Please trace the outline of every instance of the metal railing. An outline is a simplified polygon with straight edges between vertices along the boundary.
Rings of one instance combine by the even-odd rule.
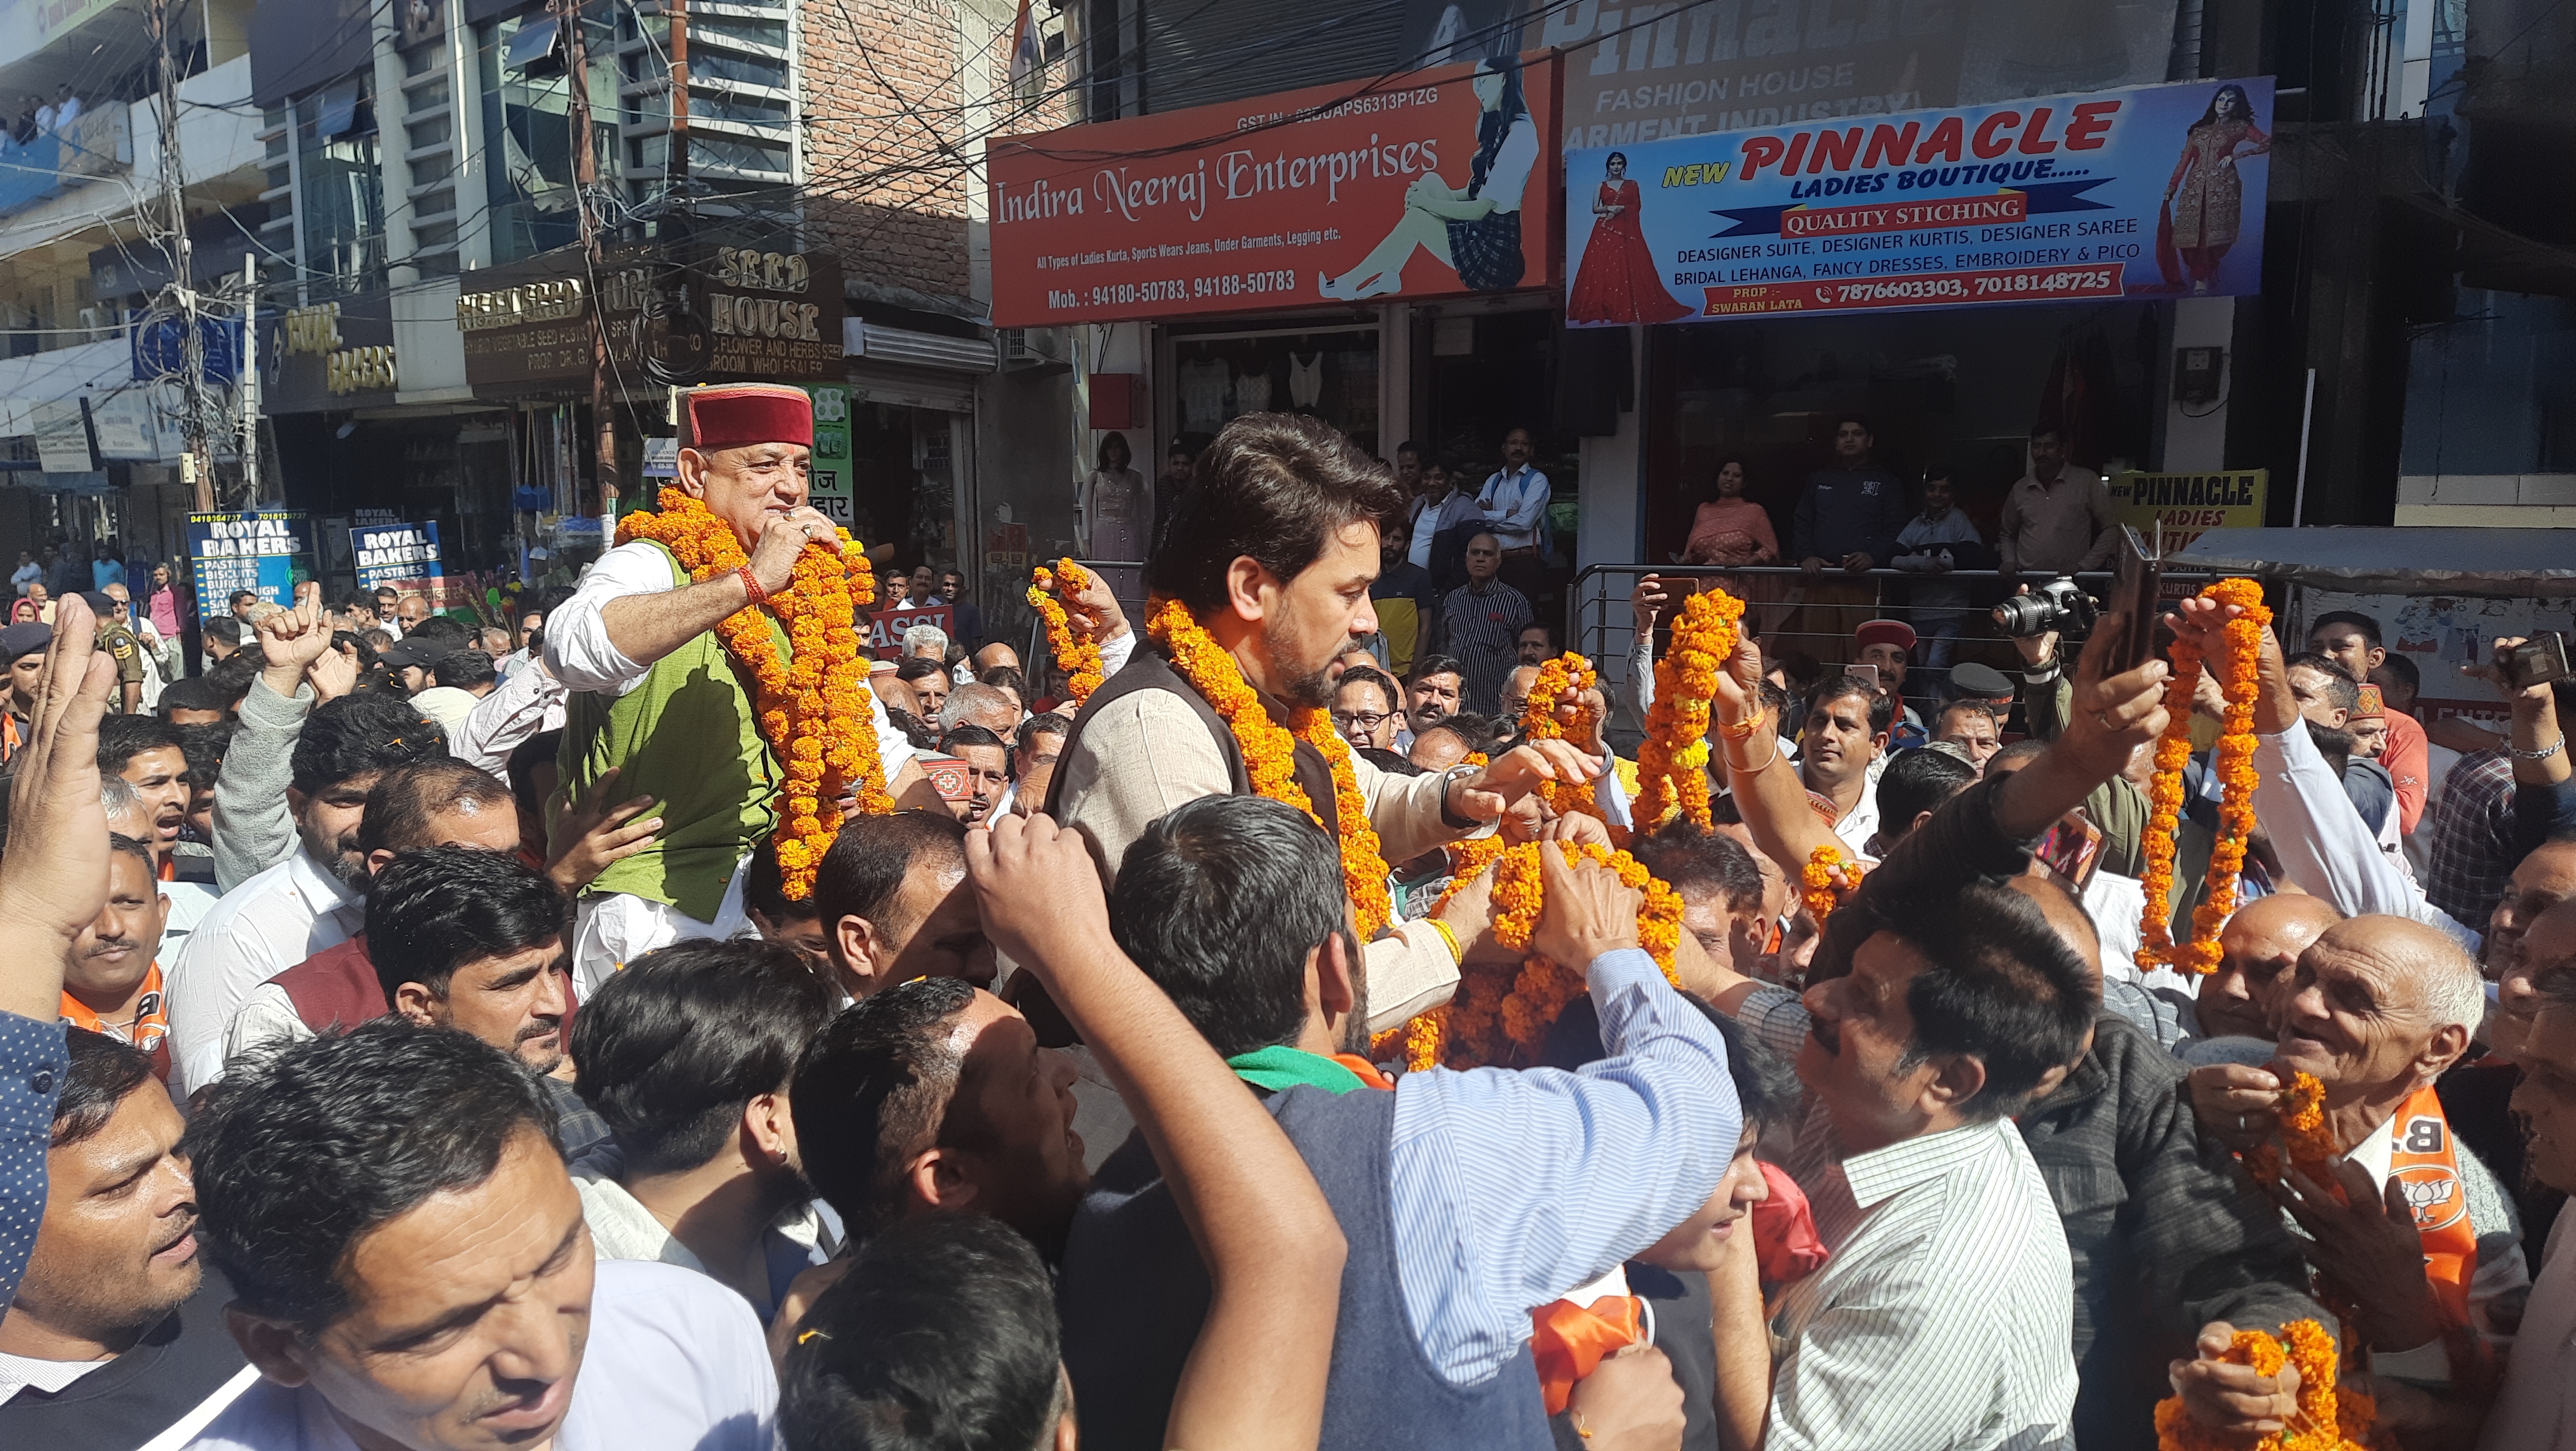
[[[1923,687],[1946,680],[1946,666],[1973,661],[2009,671],[2021,669],[2020,656],[1990,615],[1994,605],[2023,583],[2040,583],[2055,576],[2029,570],[2009,577],[1995,570],[1958,570],[1928,573],[1882,568],[1861,572],[1827,569],[1811,575],[1797,566],[1662,565],[1642,563],[1594,564],[1578,572],[1567,592],[1568,645],[1595,661],[1606,682],[1624,686],[1635,634],[1629,596],[1644,576],[1722,586],[1747,604],[1746,626],[1774,652],[1802,651],[1829,669],[1856,659],[1853,631],[1865,620],[1899,619],[1916,629],[1920,642],[1908,678],[1908,695],[1935,694]],[[1967,603],[1919,603],[1916,597],[1925,585],[1964,584]],[[2086,594],[2102,599],[2114,579],[2106,570],[2073,575]],[[2169,597],[2178,585],[2195,588],[2216,574],[2169,571],[2164,576]],[[1657,626],[1665,629],[1691,589],[1677,590]],[[1948,658],[1935,663],[1934,640],[1946,636]]]

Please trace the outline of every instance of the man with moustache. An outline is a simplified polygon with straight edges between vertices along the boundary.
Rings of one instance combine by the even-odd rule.
[[[2278,991],[2290,978],[2299,955],[2326,929],[2343,918],[2341,913],[2322,899],[2299,892],[2262,897],[2241,907],[2228,920],[2220,934],[2221,962],[2201,983],[2192,1003],[2192,1037],[2176,1047],[2176,1057],[2193,1066],[2230,1062],[2259,1066],[2270,1061],[2275,1049],[2271,1016]]]
[[[151,853],[144,843],[120,833],[110,836],[109,877],[106,906],[73,942],[64,962],[63,1020],[67,1026],[95,1032],[143,1052],[151,1062],[155,1079],[166,1081],[169,1069],[167,998],[157,957],[169,908],[157,888]]]
[[[181,1425],[217,1412],[256,1379],[225,1327],[223,1309],[233,1290],[219,1274],[207,1274],[195,1236],[197,1209],[188,1158],[178,1149],[184,1124],[142,1052],[93,1033],[73,1030],[46,1158],[49,1193],[28,1272],[0,1325],[0,1444],[57,1451],[130,1451]]]
[[[369,793],[383,772],[413,760],[447,754],[440,730],[406,703],[385,693],[362,693],[329,700],[303,721],[293,743],[286,795],[296,846],[291,855],[233,887],[200,921],[172,966],[173,1089],[184,1096],[222,1076],[224,1034],[242,1000],[262,982],[355,934],[361,926],[366,869],[359,834]],[[246,747],[237,740],[226,765],[243,760]],[[224,785],[218,785],[219,841]]]
[[[509,1055],[459,1033],[382,1021],[263,1053],[193,1118],[185,1144],[196,1167],[203,1247],[234,1287],[227,1323],[261,1377],[190,1443],[203,1451],[343,1451],[400,1445],[410,1451],[489,1451],[542,1445],[553,1451],[625,1451],[674,1445],[696,1451],[767,1451],[772,1443],[776,1381],[750,1308],[723,1286],[676,1266],[593,1258],[576,1190],[546,1129],[552,1114],[540,1088]]]

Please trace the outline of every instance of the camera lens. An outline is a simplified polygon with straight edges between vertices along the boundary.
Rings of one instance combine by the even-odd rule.
[[[1994,607],[1992,614],[1999,627],[2010,637],[2027,637],[2044,633],[2059,612],[2047,598],[2036,595],[2020,595],[2005,599]]]

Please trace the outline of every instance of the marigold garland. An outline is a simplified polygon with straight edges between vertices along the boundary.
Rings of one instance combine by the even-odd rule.
[[[1836,844],[1815,847],[1802,873],[1804,905],[1820,930],[1845,893],[1856,890],[1864,873],[1860,863]],[[1846,885],[1837,885],[1834,875],[1837,866],[1843,870]]]
[[[1458,1070],[1489,1065],[1526,1066],[1537,1061],[1550,1025],[1587,984],[1583,970],[1528,952],[1544,905],[1543,866],[1540,843],[1532,842],[1501,849],[1494,862],[1492,928],[1499,944],[1526,954],[1518,966],[1463,964],[1460,984],[1449,1008],[1417,1018],[1406,1030],[1407,1068],[1423,1070],[1440,1062]],[[1569,862],[1587,860],[1616,872],[1623,883],[1644,893],[1638,916],[1639,941],[1671,983],[1680,986],[1673,960],[1681,930],[1680,897],[1626,852],[1596,843],[1559,843]]]
[[[1057,593],[1073,594],[1089,587],[1094,580],[1088,571],[1070,558],[1060,558],[1053,572],[1043,566],[1036,568],[1026,597],[1045,622],[1051,658],[1068,673],[1068,696],[1077,710],[1105,678],[1101,646],[1087,635],[1077,635],[1071,627],[1068,612]]]
[[[1677,806],[1685,819],[1704,827],[1711,823],[1706,769],[1710,753],[1707,732],[1718,673],[1728,667],[1737,649],[1744,604],[1723,590],[1711,589],[1692,596],[1674,620],[1670,650],[1655,667],[1655,700],[1648,713],[1645,736],[1638,750],[1639,793],[1631,814],[1639,832],[1650,832],[1662,824]]]
[[[2194,910],[2188,939],[2176,944],[2169,932],[2175,839],[2182,803],[2181,771],[2189,756],[2189,708],[2203,663],[2196,651],[2178,641],[2174,651],[2175,674],[2165,697],[2170,719],[2158,745],[2150,793],[2151,819],[2142,841],[2147,855],[2140,963],[2162,962],[2201,975],[2216,969],[2222,955],[2216,936],[2235,908],[2238,884],[2250,832],[2255,824],[2252,713],[2257,694],[2260,646],[2272,618],[2256,581],[2232,577],[2206,586],[2199,595],[2244,611],[2223,626],[2229,645],[2225,717],[2212,760],[2223,790],[2219,828],[2206,875],[2206,896]]]
[[[1602,710],[1587,701],[1580,707],[1571,731],[1559,718],[1556,706],[1567,690],[1590,691],[1597,683],[1597,673],[1584,655],[1568,652],[1541,665],[1519,722],[1524,736],[1530,740],[1565,739],[1587,750],[1598,751]],[[1603,821],[1616,841],[1624,845],[1625,829],[1612,825],[1595,797],[1591,782],[1551,780],[1541,784],[1540,793],[1548,808],[1557,815],[1582,813]]]
[[[717,623],[716,631],[737,667],[752,676],[753,705],[761,734],[781,766],[780,822],[772,842],[788,898],[808,897],[819,863],[837,835],[841,813],[829,805],[845,790],[855,790],[861,810],[874,815],[893,812],[872,724],[872,704],[860,655],[854,615],[876,600],[873,571],[846,531],[836,530],[841,550],[810,542],[795,558],[789,588],[769,595],[767,607],[747,606]],[[683,490],[666,486],[658,495],[659,513],[631,512],[618,523],[617,543],[646,539],[664,546],[696,582],[735,572],[749,561],[732,527]],[[770,617],[785,628],[789,658],[780,660]]]
[[[1332,727],[1327,711],[1310,709],[1296,710],[1286,726],[1274,722],[1236,663],[1179,600],[1166,598],[1155,601],[1148,629],[1149,637],[1165,649],[1173,666],[1227,722],[1240,747],[1255,794],[1297,807],[1321,825],[1321,816],[1294,773],[1294,741],[1304,739],[1324,756],[1333,780],[1345,883],[1361,941],[1373,940],[1393,918],[1389,871],[1359,788],[1348,744]]]
[[[2340,1203],[2345,1201],[2345,1192],[2333,1166],[2341,1156],[2326,1125],[2322,1081],[2305,1071],[2296,1071],[2277,1108],[2282,1147],[2286,1149],[2289,1163]],[[2258,1178],[2275,1185],[2284,1179],[2279,1152],[2267,1144],[2239,1156],[2250,1172]]]
[[[2334,1342],[2315,1319],[2302,1319],[2284,1325],[2284,1339],[2259,1330],[2238,1330],[2221,1360],[2250,1367],[2264,1376],[2277,1375],[2286,1363],[2298,1371],[2297,1407],[2286,1428],[2256,1441],[2254,1451],[2365,1451],[2375,1411],[2374,1399],[2359,1391],[2344,1391],[2337,1385],[2338,1357]],[[2222,1437],[2192,1419],[2179,1395],[2161,1400],[2154,1409],[2159,1451],[2232,1451],[2243,1443]]]

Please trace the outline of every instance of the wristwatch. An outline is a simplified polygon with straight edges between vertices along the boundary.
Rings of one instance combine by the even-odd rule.
[[[1473,778],[1481,774],[1483,767],[1460,763],[1441,772],[1441,809],[1443,822],[1454,830],[1469,830],[1492,824],[1490,820],[1459,816],[1450,806],[1450,787],[1457,782]]]

